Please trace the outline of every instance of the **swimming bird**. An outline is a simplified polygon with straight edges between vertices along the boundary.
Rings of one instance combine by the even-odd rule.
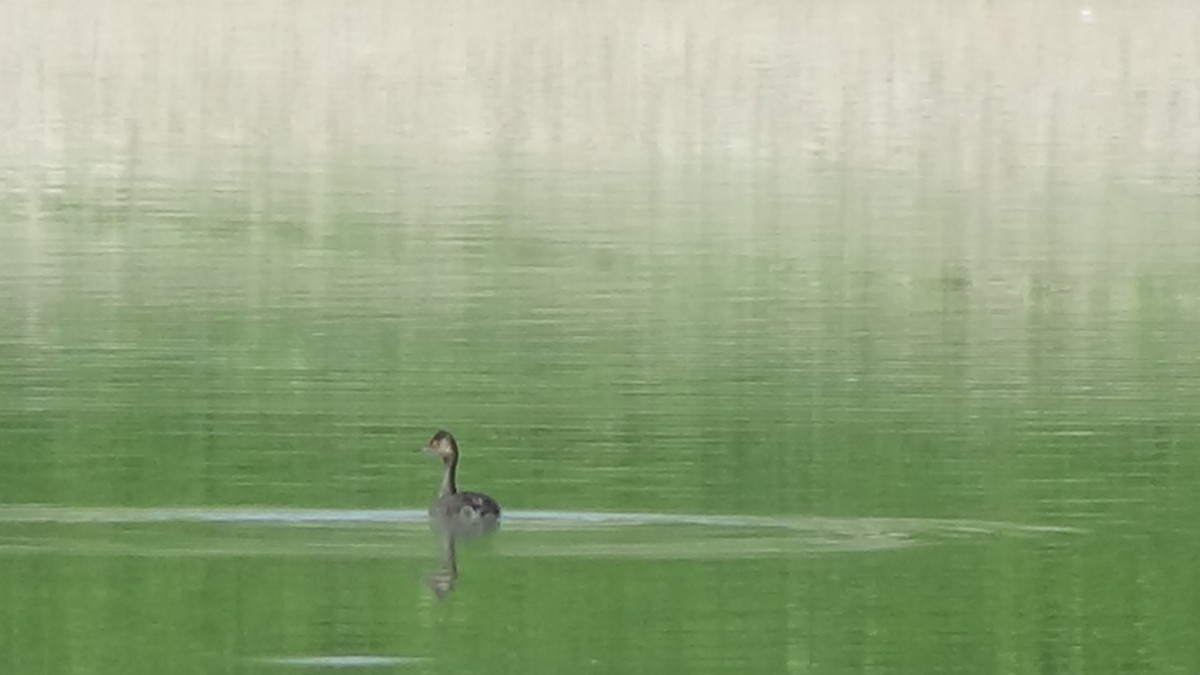
[[[423,450],[440,458],[444,466],[443,478],[436,498],[429,508],[430,517],[463,533],[470,531],[489,531],[498,526],[501,510],[498,502],[489,495],[480,492],[458,491],[456,481],[456,475],[460,454],[458,445],[453,435],[449,431],[439,430],[427,443]]]

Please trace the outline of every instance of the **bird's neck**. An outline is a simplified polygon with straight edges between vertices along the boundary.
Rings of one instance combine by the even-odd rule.
[[[457,493],[456,480],[456,470],[458,461],[457,457],[451,457],[445,461],[445,465],[443,477],[439,491],[439,498]]]

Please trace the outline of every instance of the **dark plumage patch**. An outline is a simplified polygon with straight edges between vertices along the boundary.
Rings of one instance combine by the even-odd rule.
[[[485,494],[474,492],[461,492],[456,494],[462,499],[462,506],[468,508],[482,516],[493,516],[498,517],[500,514],[500,506],[494,499]]]

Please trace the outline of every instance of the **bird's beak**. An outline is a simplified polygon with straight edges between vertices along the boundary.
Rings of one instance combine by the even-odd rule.
[[[425,452],[431,454],[436,454],[436,450],[432,446],[426,445],[421,448],[418,452]]]

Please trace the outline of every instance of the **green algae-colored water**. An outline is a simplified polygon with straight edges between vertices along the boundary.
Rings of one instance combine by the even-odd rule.
[[[1162,1],[1162,15],[1119,8],[980,7],[750,4],[738,13],[714,3],[571,6],[534,0],[507,6],[255,2],[187,7],[112,0],[69,11],[26,3],[0,7],[0,80],[12,94],[0,114],[0,488],[0,673],[146,674],[323,671],[502,673],[1198,673],[1200,537],[1200,182],[1200,39],[1190,3]],[[460,482],[500,499],[506,522],[493,538],[458,543],[449,593],[445,546],[423,520],[440,468],[418,448],[440,427],[453,430],[464,448]]]

